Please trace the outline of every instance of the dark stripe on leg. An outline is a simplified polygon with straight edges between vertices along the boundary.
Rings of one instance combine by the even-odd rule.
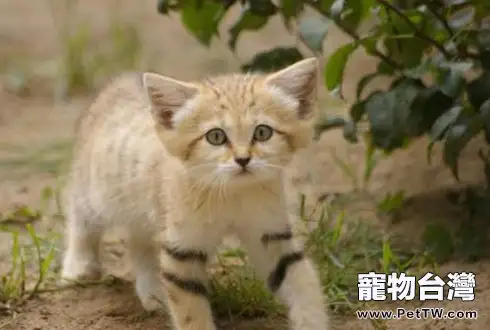
[[[288,240],[292,239],[293,235],[291,231],[292,230],[286,230],[288,231],[273,233],[267,233],[263,234],[261,240],[264,245],[266,245],[271,242],[274,241],[281,241]]]
[[[296,252],[282,256],[277,265],[275,269],[269,276],[268,281],[268,285],[271,291],[275,292],[279,289],[286,276],[288,268],[295,263],[302,260],[304,256],[303,252]]]
[[[171,247],[164,245],[163,244],[163,248],[166,253],[173,258],[179,261],[199,261],[205,263],[207,262],[208,258],[207,254],[205,252],[197,250],[185,249],[180,249],[175,247]]]
[[[193,294],[206,296],[207,294],[207,290],[204,284],[201,282],[197,280],[188,280],[180,278],[176,275],[167,272],[163,272],[163,277],[168,281],[172,283],[181,289],[188,292]]]

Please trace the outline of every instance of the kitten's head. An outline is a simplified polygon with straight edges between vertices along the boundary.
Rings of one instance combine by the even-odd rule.
[[[149,96],[153,118],[155,122],[158,135],[168,152],[182,162],[190,174],[210,183],[246,184],[270,179],[278,176],[297,151],[308,146],[312,139],[312,131],[311,122],[314,116],[318,66],[317,59],[311,58],[296,63],[278,72],[266,75],[238,74],[211,78],[196,84],[179,81],[153,73],[145,73],[143,77],[144,86]]]

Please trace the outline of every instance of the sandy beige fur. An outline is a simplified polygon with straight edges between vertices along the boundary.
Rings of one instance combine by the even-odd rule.
[[[301,244],[291,236],[291,221],[288,214],[283,186],[285,169],[297,151],[308,146],[312,139],[311,124],[315,108],[318,63],[316,59],[306,59],[274,74],[237,74],[215,77],[192,83],[183,82],[152,73],[129,75],[118,79],[105,89],[80,119],[73,163],[65,194],[67,217],[67,248],[64,258],[62,276],[66,281],[100,276],[98,248],[102,231],[112,225],[122,225],[129,229],[129,249],[136,274],[136,291],[144,307],[151,310],[157,307],[156,300],[166,301],[177,330],[208,330],[216,329],[206,295],[206,264],[226,235],[236,235],[246,249],[257,272],[274,292],[288,305],[291,328],[297,330],[322,330],[327,328],[327,316],[320,283],[311,261],[303,254]]]

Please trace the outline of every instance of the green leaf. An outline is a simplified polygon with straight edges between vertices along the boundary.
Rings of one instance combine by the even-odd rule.
[[[253,31],[258,30],[262,28],[267,24],[268,20],[268,16],[259,16],[254,14],[247,10],[242,10],[237,21],[233,25],[229,30],[230,38],[228,45],[235,52],[237,43],[239,37],[243,31]]]
[[[381,74],[390,75],[392,75],[395,71],[393,67],[384,61],[380,61],[378,64],[377,68],[377,72]]]
[[[468,97],[471,103],[475,109],[479,109],[483,103],[487,100],[490,93],[490,72],[487,71],[483,73],[476,79],[469,83],[467,87]]]
[[[419,79],[426,75],[430,70],[432,68],[432,64],[430,60],[424,60],[417,66],[404,70],[403,72],[407,77],[415,79]]]
[[[488,28],[483,28],[478,30],[477,38],[479,45],[483,48],[487,50],[490,49],[490,28],[486,27]]]
[[[432,45],[428,42],[415,37],[413,29],[405,20],[394,14],[390,14],[389,19],[384,25],[379,28],[385,32],[386,36],[384,39],[384,46],[389,57],[396,62],[403,64],[405,68],[412,68],[420,65],[425,51]],[[416,10],[408,10],[403,13],[416,26],[421,29],[421,23],[425,21],[424,15]]]
[[[480,52],[480,56],[479,58],[483,69],[486,70],[490,70],[490,51],[484,50]]]
[[[377,49],[377,45],[380,35],[381,30],[378,30],[372,35],[368,37],[361,39],[360,41],[363,47],[367,54],[372,56],[376,56]]]
[[[312,18],[311,17],[300,20],[299,27],[298,27],[301,40],[307,45],[309,49],[313,50],[315,52],[323,52],[323,42],[327,33],[329,25],[328,21],[324,19]]]
[[[242,71],[246,72],[251,71],[255,71],[270,72],[277,71],[290,65],[295,63],[304,58],[297,48],[293,47],[285,48],[287,47],[278,47],[271,50],[255,54],[251,61],[241,66]]]
[[[389,214],[393,213],[402,208],[406,201],[405,191],[398,191],[397,193],[393,194],[389,192],[386,195],[382,201],[378,203],[377,207],[378,211],[382,212],[383,213]]]
[[[413,128],[407,127],[407,121],[410,115],[412,102],[419,93],[420,87],[412,81],[408,80],[404,80],[387,92],[381,92],[371,95],[366,101],[366,110],[371,127],[371,132],[373,145],[388,151],[391,151],[404,145],[408,137],[406,132],[410,132]]]
[[[471,70],[474,66],[474,62],[470,61],[465,61],[467,62],[461,61],[456,62],[441,60],[443,61],[439,61],[438,65],[440,68],[453,70],[463,74]]]
[[[463,107],[458,105],[453,107],[437,119],[432,127],[430,134],[432,141],[437,141],[441,139],[450,126],[456,123],[458,119],[462,113]]]
[[[410,113],[407,119],[406,128],[407,134],[412,137],[417,137],[429,131],[436,120],[450,108],[453,104],[453,99],[441,92],[437,86],[430,86],[432,87],[422,89],[412,103]]]
[[[319,0],[318,3],[319,6],[322,12],[324,12],[329,13],[332,5],[335,0]]]
[[[272,16],[276,14],[278,9],[270,0],[250,0],[252,1],[248,1],[248,11],[253,14],[256,15],[266,17]]]
[[[382,254],[382,262],[383,272],[385,273],[389,273],[389,268],[392,262],[393,258],[393,253],[390,246],[389,242],[386,240],[383,241]]]
[[[450,97],[455,98],[460,94],[463,88],[465,81],[463,74],[459,70],[449,69],[442,69],[438,72],[437,79],[440,88],[443,93]]]
[[[385,39],[384,45],[388,52],[389,57],[398,62],[403,63],[406,68],[411,68],[415,67],[419,65],[422,59],[424,52],[428,47],[428,43],[421,42],[416,38],[409,40],[403,40]]]
[[[448,129],[445,135],[445,141],[443,153],[443,158],[445,162],[451,170],[455,178],[459,181],[458,160],[461,152],[471,139],[481,132],[484,124],[481,119],[476,116],[459,123],[455,124]]]
[[[379,72],[375,72],[366,75],[361,78],[358,83],[356,89],[356,99],[358,100],[361,98],[364,88],[375,78],[381,74]]]
[[[327,88],[331,91],[338,87],[342,83],[344,71],[348,60],[350,56],[354,51],[358,45],[357,43],[350,43],[338,48],[330,57],[326,66],[325,71],[325,83]]]
[[[457,11],[452,14],[448,19],[448,23],[451,28],[459,30],[460,29],[466,26],[467,26],[473,22],[475,17],[476,11],[474,6],[470,6]]]
[[[432,155],[432,151],[434,146],[436,142],[442,139],[449,128],[457,122],[461,115],[463,111],[463,107],[458,105],[453,107],[445,113],[440,116],[434,123],[432,127],[430,132],[431,140],[428,145],[426,150],[426,154],[427,162],[431,165]]]
[[[366,111],[365,105],[365,101],[359,101],[352,105],[352,106],[350,110],[350,115],[353,121],[357,123],[358,122],[361,120],[364,115]],[[376,92],[379,93],[381,92]]]
[[[213,36],[218,34],[218,26],[225,12],[224,8],[220,3],[209,1],[203,1],[199,7],[197,2],[192,1],[181,9],[181,20],[183,24],[201,43],[207,47],[209,47]]]
[[[480,108],[479,110],[479,114],[481,117],[484,124],[484,134],[486,141],[486,142],[490,144],[490,100],[486,100]]]
[[[490,119],[490,98],[483,103],[478,111],[478,113],[481,119],[484,123],[488,123]]]
[[[361,5],[360,18],[360,20],[362,20],[366,18],[370,18],[373,16],[373,12],[376,7],[379,4],[375,1],[377,0],[361,0],[363,1],[359,1]]]
[[[290,20],[296,17],[304,10],[304,6],[303,2],[296,0],[282,0],[281,3],[280,9],[284,23],[285,23],[286,27],[290,28]]]
[[[56,254],[55,255],[56,250],[52,247],[53,248],[50,248],[48,253],[44,258],[41,264],[41,271],[44,276],[48,273],[49,269],[52,265],[52,263]]]
[[[372,0],[347,0],[349,1],[341,0],[335,0],[331,5],[330,12],[337,23],[341,25],[349,30],[354,31],[357,29],[362,19],[371,8]]]

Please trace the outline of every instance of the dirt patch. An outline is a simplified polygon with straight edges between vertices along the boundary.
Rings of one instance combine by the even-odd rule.
[[[59,103],[53,101],[51,91],[44,86],[52,81],[52,75],[40,75],[28,81],[31,97],[15,96],[0,82],[0,212],[4,211],[16,204],[23,203],[36,207],[42,203],[41,191],[47,186],[57,186],[59,169],[55,167],[66,154],[73,132],[73,123],[79,111],[91,101],[92,95]],[[425,152],[426,140],[414,142],[407,150],[396,152],[392,157],[381,160],[370,182],[369,190],[373,197],[380,199],[388,192],[404,191],[414,200],[403,210],[401,220],[396,223],[376,216],[372,205],[363,200],[350,206],[350,211],[365,216],[388,232],[400,234],[407,242],[419,240],[428,221],[460,224],[464,217],[460,207],[456,206],[446,198],[446,192],[458,186],[440,160],[440,150],[435,150],[434,165],[427,165]],[[24,305],[14,319],[0,316],[0,325],[7,321],[6,329],[71,329],[75,330],[88,329],[162,329],[167,321],[165,315],[149,315],[142,310],[129,283],[123,282],[109,286],[99,286],[53,293],[46,293]],[[193,79],[207,74],[237,70],[240,62],[227,51],[225,45],[216,42],[211,51],[202,48],[178,23],[176,17],[169,19],[157,15],[153,0],[137,4],[127,0],[118,2],[121,17],[137,27],[142,36],[145,67],[184,79]],[[24,0],[0,0],[0,67],[27,68],[28,64],[48,62],[59,55],[60,47],[58,32],[49,8],[44,1],[35,2]],[[361,174],[364,151],[361,145],[351,145],[345,142],[339,132],[327,133],[299,160],[295,170],[296,186],[307,195],[309,204],[323,195],[350,192],[355,183],[335,161],[335,157],[346,161],[356,174]],[[387,322],[388,329],[486,329],[490,319],[487,307],[490,302],[490,262],[484,261],[477,263],[451,263],[440,270],[441,275],[449,271],[474,271],[477,275],[476,301],[472,302],[417,303],[417,306],[434,306],[457,310],[478,310],[479,320],[400,320]],[[277,19],[259,36],[243,35],[238,52],[243,59],[249,57],[258,49],[266,49],[274,45],[293,43],[295,39],[282,33],[281,23]],[[107,18],[114,5],[90,0],[81,3],[75,18],[90,25],[97,40],[104,40],[108,30]],[[106,240],[104,255],[106,268],[110,273],[131,280],[131,266],[127,261],[119,237],[115,234]],[[474,156],[478,146],[478,141],[469,146],[462,158],[461,171],[464,182],[481,182],[481,164]],[[250,321],[238,320],[220,324],[222,329],[286,329],[281,319],[261,319]],[[364,59],[361,54],[348,66],[347,77],[355,77],[347,82],[346,93],[352,93],[356,77],[373,68],[373,60]],[[333,329],[373,329],[370,321],[359,321],[353,316],[338,316],[333,318]],[[8,269],[7,261],[11,248],[10,235],[0,233],[0,269]],[[346,39],[339,33],[333,30],[327,41],[327,53]],[[38,230],[62,231],[62,223],[41,221],[35,224]],[[373,307],[386,309],[405,306],[385,303]],[[64,17],[61,9],[55,7],[54,12],[57,22]],[[326,107],[341,114],[343,109],[326,102]]]

